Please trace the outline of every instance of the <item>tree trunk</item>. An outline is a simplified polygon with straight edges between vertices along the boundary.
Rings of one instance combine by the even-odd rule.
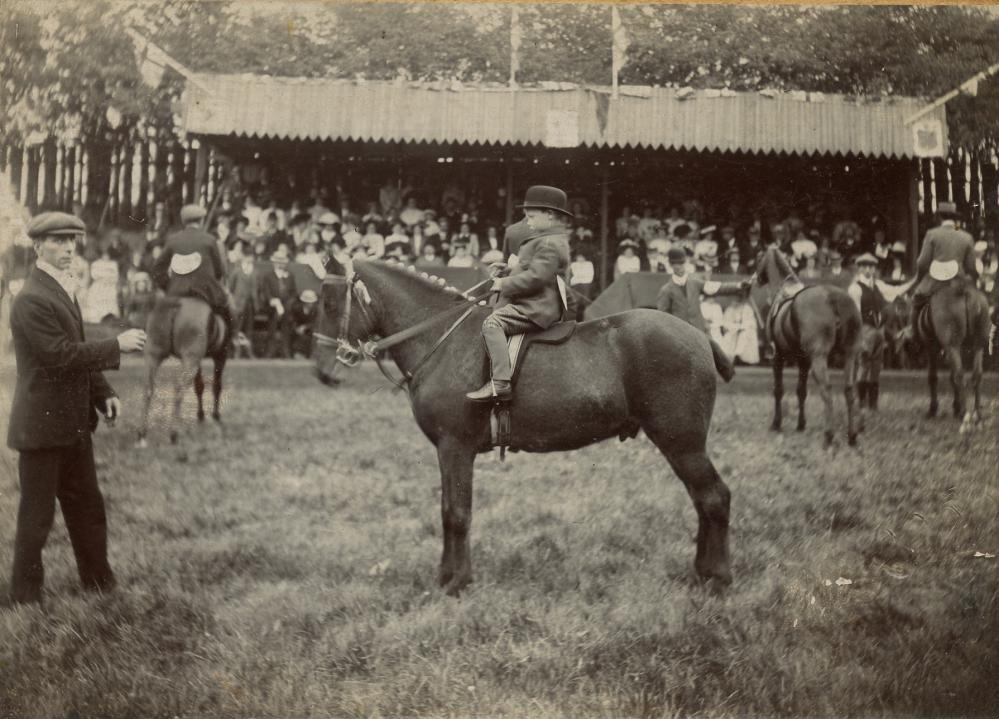
[[[124,165],[122,173],[121,214],[122,221],[128,221],[129,226],[132,222],[131,218],[133,215],[132,199],[133,191],[132,181],[134,158],[134,145],[131,140],[127,140],[123,149],[123,161]]]
[[[10,147],[10,165],[11,183],[15,196],[18,201],[22,201],[22,193],[21,189],[23,176],[23,146],[15,144]]]
[[[85,210],[85,214],[94,228],[107,222],[105,208],[108,202],[111,182],[112,166],[112,144],[103,138],[91,138],[87,144],[87,198]]]
[[[44,170],[43,206],[54,210],[58,203],[57,192],[58,152],[58,146],[54,137],[49,136],[42,147],[43,154]]]
[[[66,168],[65,201],[65,205],[71,212],[76,199],[76,171],[77,159],[75,147],[69,147],[66,152],[65,162]]]
[[[148,205],[149,183],[149,170],[150,160],[149,143],[148,138],[143,137],[139,146],[140,152],[140,168],[138,205],[135,209],[135,216],[143,220],[148,221],[150,214]]]
[[[38,209],[38,185],[40,161],[40,146],[36,146],[28,147],[28,162],[26,187],[24,203],[33,215]]]
[[[933,210],[933,198],[932,193],[933,185],[931,173],[931,160],[925,158],[920,161],[921,165],[920,172],[923,185],[923,206],[922,211],[926,217],[932,216]]]
[[[942,158],[933,159],[936,203],[944,202],[950,200],[951,187],[948,177],[948,163]]]

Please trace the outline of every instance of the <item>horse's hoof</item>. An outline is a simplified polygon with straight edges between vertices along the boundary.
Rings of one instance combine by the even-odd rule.
[[[472,583],[472,578],[469,576],[458,576],[453,578],[443,586],[444,593],[448,596],[457,597]]]
[[[222,422],[221,414],[213,413],[212,417],[215,422],[219,424],[223,423]]]
[[[773,432],[780,433],[781,431],[781,425],[776,423],[771,425],[770,430]]]
[[[931,407],[927,412],[926,417],[928,419],[932,419],[936,418],[938,412],[936,408]]]
[[[796,431],[800,432],[804,432],[806,429],[806,425],[803,423],[799,423],[796,428]]]
[[[169,437],[170,435],[170,440],[171,444],[177,444],[179,440],[179,436],[178,432],[174,431],[171,431]]]
[[[147,439],[141,436],[136,443],[136,449],[144,449],[148,447]]]
[[[823,444],[824,448],[828,449],[832,447],[834,443],[834,436],[832,432],[824,432],[824,442]]]
[[[858,447],[858,433],[853,433],[848,436],[848,445],[851,447]]]

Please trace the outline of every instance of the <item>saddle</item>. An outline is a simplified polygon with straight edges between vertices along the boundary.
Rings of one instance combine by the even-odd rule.
[[[545,330],[508,336],[508,348],[512,371],[512,384],[516,382],[528,351],[533,344],[559,345],[568,341],[574,333],[577,325],[575,321],[557,322]],[[491,438],[494,447],[499,447],[501,459],[505,456],[505,450],[509,446],[512,434],[512,425],[510,412],[511,401],[497,402],[492,409],[490,417]]]

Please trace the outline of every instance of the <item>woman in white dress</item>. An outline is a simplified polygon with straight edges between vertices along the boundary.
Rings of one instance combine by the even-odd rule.
[[[752,308],[748,302],[734,301],[724,311],[722,319],[722,326],[724,330],[723,338],[720,344],[725,352],[730,358],[740,360],[744,363],[754,365],[760,363],[759,351],[757,318]]]
[[[620,254],[615,262],[614,271],[614,278],[615,280],[624,274],[641,272],[641,263],[640,258],[636,253],[639,247],[638,243],[630,239],[626,239],[619,243],[619,250]]]
[[[110,257],[107,243],[103,243],[101,257],[92,262],[90,268],[91,283],[86,296],[88,317],[87,322],[98,323],[109,315],[117,318],[121,316],[119,301],[120,269],[118,264]]]

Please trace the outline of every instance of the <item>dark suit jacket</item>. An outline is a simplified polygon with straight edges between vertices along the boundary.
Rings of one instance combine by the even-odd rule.
[[[200,297],[214,307],[225,306],[226,298],[221,283],[224,277],[224,267],[215,238],[206,232],[191,228],[185,228],[169,237],[154,269],[154,282],[172,296],[193,296]],[[170,271],[170,263],[175,254],[188,254],[197,253],[201,255],[201,265],[189,274],[179,275]]]
[[[291,304],[298,294],[294,276],[288,271],[284,284],[284,292],[281,291],[281,284],[275,270],[272,268],[261,276],[260,287],[261,306],[268,310],[271,299],[278,298],[286,310],[290,309]]]
[[[671,277],[662,287],[657,296],[657,308],[684,320],[703,332],[708,331],[701,310],[700,303],[705,284],[700,278],[688,275],[686,283],[683,287],[676,284]],[[716,283],[720,287],[711,295],[737,294],[742,291],[741,285],[737,283]]]
[[[920,254],[917,260],[917,267],[920,273],[924,273],[928,271],[932,261],[957,261],[961,272],[973,277],[976,273],[973,238],[968,233],[950,226],[939,226],[928,231],[924,239]]]
[[[100,371],[117,368],[121,359],[117,339],[85,342],[82,319],[75,304],[55,279],[34,267],[13,303],[10,320],[17,366],[17,373],[8,436],[8,446],[18,451],[70,445],[92,432],[97,427],[98,417],[95,407],[116,394]]]
[[[517,252],[518,260],[510,275],[500,281],[500,295],[496,306],[515,305],[533,322],[544,329],[561,320],[565,308],[557,284],[557,276],[565,280],[570,262],[568,236],[560,231],[543,234],[520,245]]]

